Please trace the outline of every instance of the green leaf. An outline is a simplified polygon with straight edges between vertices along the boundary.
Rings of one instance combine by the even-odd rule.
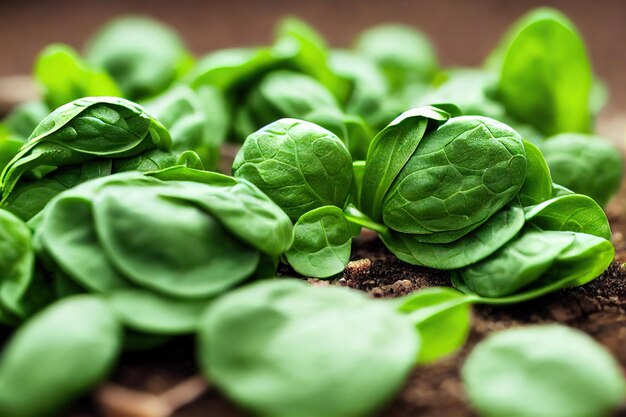
[[[503,331],[491,335],[473,350],[463,366],[462,376],[466,392],[472,405],[483,415],[493,416],[542,417],[603,416],[611,414],[623,400],[626,390],[626,383],[619,364],[604,348],[586,334],[560,325],[541,325]]]
[[[159,190],[160,184],[156,180],[154,186],[111,185],[99,192],[93,203],[94,222],[101,247],[117,270],[129,281],[162,294],[183,298],[201,298],[218,294],[249,277],[255,270],[259,260],[259,251],[233,238],[219,221],[198,208],[187,199],[180,199]]]
[[[184,197],[221,221],[228,230],[241,240],[257,248],[266,255],[277,256],[285,252],[291,245],[292,225],[285,213],[265,194],[253,184],[245,179],[229,177],[221,174],[204,171],[200,171],[185,167],[173,167],[168,169],[150,174],[150,176],[167,181],[183,181],[187,189],[180,192],[172,191],[172,195]],[[195,186],[186,181],[202,183],[207,186]],[[249,227],[252,223],[256,227]]]
[[[236,119],[235,130],[240,137],[245,138],[257,130],[279,119],[286,117],[305,120],[319,125],[331,131],[346,142],[347,133],[343,113],[333,95],[320,83],[310,76],[286,70],[275,70],[264,76],[254,87],[250,89]]]
[[[484,297],[496,298],[510,295],[535,282],[552,267],[558,256],[574,243],[574,234],[567,232],[529,230],[523,233],[516,239],[504,247],[489,258],[466,268],[459,273],[464,283],[471,291]]]
[[[193,59],[180,38],[172,29],[155,20],[144,17],[122,17],[108,23],[100,29],[88,42],[86,50],[86,60],[92,65],[106,70],[116,81],[126,96],[131,99],[141,99],[153,96],[163,91],[188,71],[193,63]]]
[[[580,233],[557,231],[545,231],[529,229],[490,257],[478,263],[456,272],[453,276],[454,285],[465,292],[479,294],[478,302],[493,304],[505,304],[525,301],[563,288],[583,285],[599,276],[612,262],[615,251],[610,241],[596,236]]]
[[[331,50],[329,63],[333,71],[340,76],[351,81],[352,88],[348,97],[345,101],[345,108],[348,113],[359,115],[371,126],[377,129],[381,129],[397,115],[389,112],[385,105],[385,101],[388,95],[389,89],[384,75],[377,65],[366,58],[346,50]]]
[[[105,378],[115,363],[121,347],[121,330],[113,314],[105,302],[95,296],[75,296],[54,304],[40,313],[15,333],[6,346],[0,358],[0,414],[5,416],[26,417],[49,416],[83,394]]]
[[[288,214],[294,222],[305,213],[313,209],[327,205],[334,205],[342,208],[347,202],[352,176],[352,161],[349,153],[344,144],[333,133],[314,124],[296,119],[282,119],[263,128],[249,136],[237,155],[233,164],[233,175],[238,178],[243,178],[255,184]]]
[[[364,294],[347,289],[334,287],[314,288],[301,281],[281,279],[257,283],[230,293],[216,301],[203,317],[199,332],[199,358],[204,373],[221,391],[238,404],[256,414],[279,416],[354,417],[372,414],[383,406],[402,386],[418,355],[418,338],[412,323],[384,302],[369,299]]]
[[[446,122],[450,116],[444,111],[434,107],[421,107],[406,111],[396,118],[385,128],[377,134],[370,144],[367,156],[365,172],[364,173],[360,205],[360,209],[373,220],[379,223],[382,219],[382,206],[385,195],[404,166],[413,154],[426,133],[427,129]]]
[[[210,303],[205,300],[183,300],[161,296],[147,291],[136,289],[115,291],[107,297],[107,301],[120,322],[124,324],[126,327],[145,334],[156,335],[171,335],[191,333],[196,331],[202,314]]]
[[[340,77],[331,70],[329,63],[329,55],[327,47],[320,35],[316,33],[314,29],[301,20],[294,18],[286,18],[278,24],[276,39],[273,49],[274,54],[285,59],[301,71],[312,76],[329,89],[338,100],[344,101],[349,92],[350,84],[347,80]],[[287,115],[292,118],[298,116]]]
[[[524,207],[538,204],[551,198],[552,196],[552,182],[551,171],[541,151],[533,144],[524,139],[524,145],[527,161],[527,172],[525,180],[518,194],[521,202]]]
[[[501,57],[493,58],[493,62],[499,61],[500,80],[498,86],[498,96],[511,116],[535,126],[545,134],[549,135],[563,132],[589,132],[591,127],[590,102],[590,95],[593,79],[591,67],[584,43],[575,27],[564,15],[554,9],[542,8],[530,12],[516,23],[504,40],[497,53]]]
[[[462,116],[453,118],[425,136],[398,173],[391,186],[385,194],[382,205],[382,217],[385,225],[398,232],[413,234],[423,241],[445,243],[459,238],[482,224],[517,195],[526,177],[526,158],[522,138],[508,126],[491,119],[478,116]]]
[[[462,115],[479,115],[493,118],[502,121],[505,114],[504,106],[492,97],[492,92],[497,82],[497,74],[483,69],[465,68],[453,68],[440,75],[447,77],[441,84],[428,90],[425,94],[418,95],[417,100],[413,99],[412,105],[437,105],[441,103],[453,103],[460,108]]]
[[[590,196],[602,206],[606,205],[619,189],[623,172],[623,158],[620,151],[617,147],[606,140],[592,135],[569,133],[564,133],[549,138],[542,144],[541,149],[550,168],[553,180],[559,184],[577,193]]]
[[[610,240],[611,236],[610,225],[602,208],[589,197],[577,194],[571,194],[556,197],[535,206],[526,207],[526,221],[544,230],[571,231],[589,234]]]
[[[77,184],[82,174],[77,176],[76,172],[90,172],[83,179],[94,178],[94,172],[110,162],[102,159],[133,157],[154,149],[168,150],[171,144],[169,133],[160,123],[146,113],[140,106],[126,100],[110,97],[94,97],[76,100],[57,109],[41,122],[19,152],[5,168],[0,177],[2,188],[2,205],[11,210],[10,197],[16,186],[49,179],[47,175],[51,174],[53,182],[64,184],[65,189]],[[50,195],[57,193],[59,188],[56,184],[49,185],[43,184],[40,188]],[[73,173],[69,176],[74,179],[68,183],[68,177],[60,178],[68,173],[59,174],[59,169],[75,166]],[[46,200],[39,197],[39,210]],[[37,212],[29,212],[25,216],[26,220]],[[80,166],[87,163],[97,165],[94,167]],[[108,175],[110,172],[101,172],[95,176]]]
[[[0,272],[0,309],[15,317],[24,317],[30,312],[25,309],[24,303],[29,287],[33,284],[34,266],[34,253],[31,241],[31,233],[24,222],[5,210],[0,210]]]
[[[3,123],[12,137],[23,142],[27,140],[31,135],[33,131],[39,124],[49,114],[50,110],[43,101],[31,101],[15,106],[3,121]]]
[[[265,48],[234,48],[219,50],[211,53],[200,59],[194,69],[189,73],[185,79],[194,89],[204,86],[212,86],[225,93],[248,83],[252,80],[275,66],[280,60],[272,54],[272,50]]]
[[[398,311],[407,314],[416,327],[420,336],[421,344],[418,361],[420,363],[430,363],[454,352],[464,344],[469,334],[471,313],[470,299],[464,294],[449,288],[439,288],[435,287],[418,291],[393,301],[398,307]]]
[[[427,83],[431,81],[438,66],[435,52],[428,39],[420,32],[411,27],[397,24],[382,24],[368,29],[359,35],[355,47],[356,51],[376,63],[385,75],[392,91],[398,91],[410,84],[418,82]]]
[[[335,206],[324,206],[306,213],[299,218],[293,229],[293,242],[291,247],[285,254],[288,262],[296,272],[308,277],[327,278],[342,272],[350,259],[352,238],[352,231],[341,209]]]
[[[44,98],[50,108],[56,108],[67,103],[83,97],[98,96],[122,96],[121,92],[112,78],[102,70],[90,68],[71,47],[61,44],[54,44],[46,47],[37,58],[34,71],[36,79],[43,89]]]
[[[516,236],[524,225],[525,220],[524,211],[518,201],[510,204],[495,214],[479,227],[453,242],[440,244],[431,244],[418,241],[414,235],[390,232],[380,234],[381,238],[388,249],[401,260],[414,265],[421,265],[444,270],[461,268],[475,263],[489,256]]]
[[[149,101],[143,103],[143,105],[148,112],[153,115],[168,129],[172,138],[172,149],[177,150],[193,150],[205,144],[205,127],[206,119],[204,111],[200,102],[192,89],[185,85],[175,85],[162,94]]]
[[[9,133],[3,130],[4,126],[0,126],[0,172],[4,169],[15,156],[19,151],[23,143],[22,141],[9,134]]]

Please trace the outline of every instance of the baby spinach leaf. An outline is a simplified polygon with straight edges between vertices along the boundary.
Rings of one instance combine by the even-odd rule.
[[[606,205],[612,196],[616,194],[619,188],[623,171],[623,159],[618,148],[601,138],[590,135],[571,133],[564,133],[549,138],[542,144],[541,149],[549,166],[554,181],[578,193],[590,196],[602,206]]]
[[[551,198],[552,196],[552,178],[551,173],[543,154],[536,145],[524,140],[524,148],[526,153],[527,163],[527,172],[525,180],[518,194],[520,200],[523,206],[528,206],[538,204]]]
[[[386,194],[397,176],[412,155],[426,133],[427,129],[446,122],[450,117],[448,113],[436,107],[421,107],[406,111],[395,119],[373,139],[369,147],[363,179],[360,207],[363,212],[376,222],[382,220],[382,204]]]
[[[279,119],[286,117],[305,120],[319,125],[331,131],[344,140],[347,140],[347,133],[342,111],[333,95],[320,83],[313,78],[309,76],[291,71],[277,70],[271,72],[264,77],[248,92],[248,96],[238,114],[235,127],[237,134],[244,138],[260,128]]]
[[[280,61],[269,48],[235,48],[215,51],[203,57],[184,79],[195,89],[204,86],[212,86],[225,93],[248,83],[255,78],[276,66]]]
[[[291,247],[285,254],[288,262],[295,271],[305,276],[320,278],[327,278],[342,272],[350,259],[352,238],[352,232],[349,224],[340,208],[335,206],[324,206],[308,212],[301,216],[293,227],[293,242]]]
[[[481,69],[463,68],[453,68],[445,72],[445,80],[435,87],[428,90],[425,94],[419,95],[417,100],[409,104],[417,106],[430,105],[437,103],[454,103],[461,111],[463,115],[479,115],[494,118],[501,121],[505,114],[505,110],[502,104],[492,97],[494,88],[497,83],[497,76],[494,72]]]
[[[344,101],[349,93],[350,84],[348,80],[342,78],[332,71],[329,64],[329,56],[328,49],[322,37],[311,27],[301,20],[292,17],[284,19],[279,23],[273,51],[277,56],[287,59],[289,63],[301,71],[314,77],[327,88],[339,101]],[[286,115],[290,117],[298,117],[295,115]]]
[[[379,235],[388,249],[401,260],[414,265],[421,265],[439,269],[455,269],[464,267],[477,262],[490,255],[516,236],[522,228],[525,222],[524,210],[518,202],[513,202],[495,214],[479,227],[453,242],[439,244],[423,243],[410,234],[398,233],[389,231]]]
[[[193,64],[193,60],[179,36],[170,28],[157,21],[143,17],[123,17],[111,21],[97,32],[88,42],[86,50],[86,59],[92,65],[106,70],[116,81],[126,97],[133,99],[143,99],[161,93],[188,71]]]
[[[28,289],[32,285],[34,276],[34,253],[31,241],[31,232],[23,221],[4,210],[0,210],[0,269],[1,273],[0,278],[0,316],[23,318],[30,312],[25,309],[24,299],[27,295]]]
[[[5,130],[4,126],[0,125],[0,173],[17,154],[24,142],[10,134]]]
[[[420,336],[421,344],[418,361],[420,363],[429,363],[452,353],[461,347],[465,342],[470,330],[470,308],[469,298],[464,294],[449,288],[439,288],[435,287],[419,291],[404,297],[394,300],[399,312],[407,314],[409,318],[415,325]]]
[[[517,238],[487,259],[457,272],[454,281],[456,287],[467,289],[483,297],[498,299],[500,303],[518,302],[566,287],[583,285],[597,277],[609,266],[614,256],[614,249],[610,241],[596,236],[581,233],[558,231],[545,231],[528,229]]]
[[[205,375],[229,397],[245,408],[259,415],[338,417],[361,416],[371,414],[384,405],[402,385],[417,357],[419,344],[417,334],[411,322],[385,303],[369,299],[363,294],[343,288],[332,287],[316,288],[299,281],[281,279],[254,284],[232,292],[216,301],[208,310],[202,320],[199,332],[199,358]]]
[[[12,110],[3,121],[3,125],[5,126],[12,137],[23,142],[27,140],[31,135],[33,131],[43,119],[47,117],[50,112],[50,110],[43,101],[29,101],[16,106]]]
[[[139,106],[123,99],[108,97],[80,99],[60,107],[43,120],[19,152],[5,168],[0,176],[2,191],[2,205],[11,210],[10,197],[17,185],[24,185],[44,179],[50,174],[54,175],[53,182],[44,185],[46,198],[38,197],[39,203],[35,206],[30,204],[31,210],[24,210],[24,218],[28,219],[37,212],[51,195],[57,194],[59,188],[56,184],[65,184],[65,188],[87,179],[110,174],[110,162],[101,159],[134,157],[152,149],[170,149],[170,137],[168,132],[160,123],[150,116]],[[58,173],[61,168],[77,166],[68,176],[68,172]],[[95,166],[79,166],[88,163]],[[101,171],[108,164],[109,168]],[[81,178],[84,173],[88,174]]]
[[[470,266],[462,271],[460,275],[463,281],[471,291],[485,297],[495,298],[513,294],[537,280],[550,269],[560,254],[566,250],[574,241],[574,234],[566,232],[530,230],[525,232],[511,243],[486,260]]]
[[[114,291],[106,298],[111,309],[128,328],[134,329],[142,334],[157,335],[161,334],[168,335],[193,333],[197,328],[201,315],[207,309],[208,304],[206,300],[183,300],[162,296],[155,293],[137,289],[127,289],[129,290]]]
[[[606,269],[613,259],[615,251],[610,241],[610,228],[604,212],[590,197],[573,194],[566,194],[525,209],[526,226],[520,235],[486,259],[453,273],[453,284],[465,292],[481,295],[480,302],[503,304],[524,301],[562,288],[582,285],[594,279]]]
[[[418,82],[427,83],[431,81],[438,66],[436,55],[428,39],[423,34],[411,27],[397,24],[382,24],[368,29],[360,34],[355,47],[356,51],[376,63],[385,75],[392,91],[398,91],[404,88],[409,84]]]
[[[339,138],[329,131],[309,122],[293,119],[281,119],[263,128],[249,136],[237,155],[233,164],[233,175],[238,178],[243,178],[255,184],[286,212],[293,221],[297,221],[300,216],[313,209],[327,205],[334,205],[342,208],[346,205],[352,177],[352,162],[349,152]]]
[[[345,108],[347,112],[361,116],[369,125],[377,129],[382,129],[397,115],[386,108],[385,103],[389,88],[384,75],[376,64],[364,57],[352,52],[344,50],[333,50],[330,54],[330,65],[332,70],[340,76],[351,81],[352,88],[348,97],[345,102]]]
[[[467,359],[461,372],[466,392],[472,405],[483,415],[495,416],[544,417],[600,416],[609,415],[623,401],[626,390],[626,382],[617,361],[601,346],[585,333],[560,325],[543,325],[507,330],[493,334],[476,346]]]
[[[178,166],[161,171],[148,174],[153,177],[168,181],[181,181],[184,185],[183,190],[179,191],[172,190],[167,193],[176,198],[184,198],[206,211],[223,223],[226,228],[239,239],[257,248],[266,255],[277,256],[285,252],[291,244],[292,226],[286,214],[271,199],[252,183],[244,179],[229,177],[221,174],[195,170],[190,168]],[[193,184],[194,181],[205,185]],[[250,224],[256,226],[251,229]]]
[[[135,172],[116,174],[84,183],[55,197],[34,222],[36,247],[42,258],[47,260],[47,269],[76,284],[84,291],[97,292],[107,295],[120,321],[133,330],[161,335],[193,332],[198,310],[211,298],[256,275],[262,254],[273,259],[287,250],[291,243],[292,224],[285,213],[251,183],[222,175],[180,166],[175,166],[145,175]]]
[[[611,240],[611,232],[609,223],[604,212],[600,206],[589,197],[578,194],[567,194],[549,200],[537,205],[525,208],[526,214],[525,213],[526,221],[544,230],[571,231],[589,234],[603,238],[607,240]]]
[[[383,198],[382,214],[385,225],[398,232],[409,233],[439,243],[445,243],[458,238],[482,224],[517,195],[526,177],[526,158],[522,138],[511,128],[492,119],[476,116],[462,116],[451,119],[435,130],[427,134],[401,169]]]
[[[226,127],[219,125],[228,121],[208,115],[214,111],[218,112],[223,109],[223,105],[220,101],[220,95],[209,87],[201,87],[196,94],[189,86],[177,84],[155,98],[143,104],[147,111],[158,119],[168,130],[172,139],[172,151],[183,151],[192,150],[198,152],[201,156],[202,160],[207,161],[212,169],[218,158],[219,146],[225,138]]]
[[[23,417],[49,416],[90,389],[107,375],[115,363],[121,347],[121,329],[112,312],[104,301],[94,296],[81,295],[69,298],[54,304],[37,315],[14,334],[0,356],[0,415]]]
[[[121,96],[122,94],[115,82],[107,73],[101,70],[89,67],[71,47],[61,44],[54,44],[46,47],[39,55],[35,63],[34,76],[43,89],[43,95],[48,106],[53,109],[80,98],[95,96]]]
[[[232,237],[219,221],[186,201],[159,192],[158,186],[128,187],[121,184],[107,187],[99,193],[93,201],[94,222],[101,247],[117,270],[122,272],[126,279],[140,286],[167,295],[183,298],[201,298],[219,293],[250,276],[255,270],[259,260],[258,251]]]
[[[498,96],[510,115],[524,122],[532,124],[545,134],[549,135],[564,132],[589,132],[591,120],[590,109],[590,93],[593,79],[591,65],[583,42],[576,28],[565,16],[553,9],[541,8],[532,11],[515,24],[491,60],[499,70]]]

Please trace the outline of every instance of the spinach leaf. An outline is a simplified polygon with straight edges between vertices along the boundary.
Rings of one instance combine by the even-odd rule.
[[[445,123],[450,117],[449,113],[435,107],[421,107],[404,112],[390,123],[387,127],[378,133],[371,143],[368,152],[364,174],[360,203],[361,210],[373,220],[379,222],[382,218],[382,205],[384,197],[401,170],[413,154],[429,127],[431,129],[438,124]]]
[[[610,226],[604,212],[600,206],[589,197],[577,194],[565,194],[551,199],[535,206],[526,207],[526,221],[544,230],[571,231],[589,234],[603,238],[607,240],[611,240],[611,233]]]
[[[243,178],[255,184],[288,214],[292,221],[296,221],[305,213],[315,208],[332,205],[342,208],[346,205],[352,177],[352,162],[349,152],[339,138],[329,131],[309,122],[293,119],[282,119],[263,128],[249,136],[237,155],[233,164],[233,175],[238,178]]]
[[[158,119],[168,130],[172,139],[172,150],[177,151],[193,150],[199,154],[203,162],[210,168],[216,168],[216,164],[219,158],[219,146],[225,139],[228,121],[223,100],[220,93],[209,87],[200,87],[196,93],[188,86],[178,83],[159,96],[142,104],[147,111]],[[223,110],[222,117],[216,114]]]
[[[345,266],[349,261],[351,252],[352,230],[341,209],[335,206],[323,206],[303,214],[294,225],[292,246],[285,254],[288,262],[295,271],[305,276],[311,276],[319,278],[327,278],[342,272]]]
[[[463,115],[479,115],[502,120],[505,115],[505,108],[493,96],[493,91],[497,83],[497,74],[483,69],[463,68],[453,68],[438,76],[446,78],[438,85],[430,89],[424,94],[418,96],[411,104],[417,106],[432,105],[436,103],[454,103],[461,111]]]
[[[348,97],[345,102],[345,108],[347,112],[361,116],[371,127],[381,129],[389,123],[396,115],[393,111],[389,111],[386,101],[389,89],[385,76],[375,63],[360,55],[346,50],[332,50],[330,56],[330,65],[332,70],[340,76],[351,81],[352,88]]]
[[[123,17],[111,21],[99,30],[88,42],[86,50],[86,61],[96,67],[105,69],[115,80],[127,98],[136,100],[153,96],[162,92],[188,71],[193,64],[193,60],[179,36],[170,28],[157,21],[143,17]]]
[[[551,171],[542,153],[536,145],[524,140],[524,148],[526,153],[527,163],[527,172],[525,180],[520,190],[518,195],[523,206],[529,206],[538,204],[551,198],[553,191]]]
[[[491,64],[499,71],[498,96],[509,114],[520,121],[532,124],[545,134],[550,135],[562,132],[587,132],[591,129],[590,96],[593,79],[592,70],[584,44],[577,30],[569,20],[555,9],[542,8],[532,11],[515,24],[491,58]]]
[[[223,92],[228,93],[247,84],[260,75],[265,73],[279,64],[281,60],[273,55],[270,48],[233,48],[215,51],[200,59],[197,64],[183,80],[188,83],[195,89],[204,86],[212,86]]]
[[[482,415],[497,416],[541,417],[603,416],[608,415],[622,402],[626,391],[626,382],[617,361],[601,346],[585,333],[560,325],[541,325],[503,331],[493,334],[483,341],[471,352],[462,369],[462,376],[466,392],[472,404]]]
[[[0,182],[2,189],[2,205],[11,211],[13,205],[10,200],[12,192],[20,193],[20,186],[26,187],[30,184],[43,180],[49,182],[47,176],[51,174],[56,177],[51,180],[56,184],[66,183],[68,175],[75,180],[72,185],[87,179],[110,174],[111,159],[134,157],[152,149],[167,149],[171,146],[169,133],[158,121],[149,115],[139,106],[123,99],[107,97],[83,98],[67,104],[57,109],[41,122],[19,152],[5,168],[0,176]],[[45,193],[38,193],[37,204],[24,204],[29,210],[17,210],[23,218],[28,219],[38,212],[49,199],[59,191],[57,186],[45,187]],[[64,168],[72,168],[76,172],[68,174]]]
[[[283,20],[278,24],[276,39],[273,50],[276,55],[288,61],[288,63],[304,73],[311,75],[326,87],[339,101],[344,101],[349,93],[350,85],[349,81],[342,78],[332,71],[329,62],[329,52],[324,40],[313,28],[301,20],[291,17]]]
[[[382,24],[368,29],[360,34],[355,47],[356,51],[376,63],[385,75],[392,91],[399,91],[414,83],[427,83],[431,81],[438,66],[436,55],[429,41],[423,34],[411,27],[397,24]]]
[[[16,106],[12,110],[3,121],[3,123],[11,137],[24,142],[29,138],[33,131],[43,119],[47,117],[50,111],[46,104],[41,101],[29,101]]]
[[[254,276],[263,254],[272,258],[284,253],[291,244],[291,223],[284,212],[249,182],[221,175],[180,166],[175,166],[147,175],[134,172],[117,174],[87,182],[59,194],[45,208],[34,227],[36,246],[42,258],[48,259],[47,266],[51,271],[60,270],[64,277],[84,290],[106,294],[119,320],[133,330],[162,335],[194,331],[198,316],[197,312],[213,297]]]
[[[84,393],[106,377],[115,363],[121,347],[121,329],[112,312],[103,300],[94,296],[80,295],[54,304],[37,315],[14,334],[0,356],[0,414],[5,416],[26,417],[49,416]]]
[[[402,385],[418,356],[419,341],[412,323],[384,302],[368,299],[364,294],[338,287],[317,288],[300,281],[282,279],[257,283],[232,292],[216,301],[208,310],[202,319],[199,334],[199,358],[204,374],[230,398],[246,409],[261,415],[337,417],[360,416],[371,414],[384,405]]]
[[[548,138],[540,147],[544,155],[554,181],[563,186],[577,193],[588,195],[598,202],[602,206],[606,205],[612,196],[616,194],[619,188],[623,171],[623,159],[618,148],[601,138],[590,135],[571,133],[564,133]]]
[[[312,77],[291,71],[277,70],[268,74],[259,81],[257,85],[250,90],[246,99],[238,114],[235,129],[238,135],[244,138],[260,128],[272,122],[285,117],[300,119],[315,123],[331,131],[346,141],[347,132],[343,120],[343,113],[333,95],[321,84]]]
[[[18,138],[14,135],[9,133],[4,125],[0,125],[0,173],[4,168],[17,154],[24,142]]]
[[[45,48],[39,55],[35,63],[34,76],[43,89],[43,94],[48,107],[53,109],[80,98],[94,96],[121,96],[122,94],[115,82],[107,73],[101,70],[89,67],[76,52],[70,46],[59,44],[53,44]]]
[[[479,226],[516,196],[525,180],[526,172],[526,158],[522,138],[511,128],[492,119],[475,116],[464,116],[451,119],[424,137],[399,172],[383,198],[382,215],[385,225],[398,232],[410,233],[423,240],[447,243],[460,237]]]
[[[181,300],[138,289],[126,289],[110,293],[106,299],[113,312],[117,315],[120,322],[124,323],[126,327],[135,331],[137,335],[151,336],[185,334],[197,331],[198,319],[207,307],[207,300]]]
[[[604,212],[590,197],[573,194],[565,194],[537,205],[525,208],[526,226],[520,235],[489,257],[482,261],[455,272],[452,277],[454,285],[468,293],[474,293],[491,300],[480,300],[486,302],[505,303],[518,302],[566,287],[583,285],[597,277],[606,269],[613,259],[615,251],[610,241],[610,228]]]
[[[25,309],[23,300],[33,280],[34,272],[34,253],[31,241],[31,232],[23,221],[4,210],[0,210],[0,269],[2,273],[0,280],[0,323],[10,324],[16,318],[23,318],[28,313]]]
[[[398,306],[398,312],[407,314],[409,318],[415,325],[420,336],[421,346],[418,359],[418,363],[429,363],[452,353],[461,347],[465,342],[470,330],[470,304],[467,296],[453,289],[432,287],[397,299],[392,302]]]
[[[380,234],[381,239],[389,250],[401,260],[414,265],[421,265],[439,269],[458,269],[475,263],[490,255],[512,239],[518,234],[524,225],[525,221],[524,211],[519,203],[515,201],[499,211],[477,228],[453,242],[437,244],[420,242],[415,236],[410,234],[389,232]]]

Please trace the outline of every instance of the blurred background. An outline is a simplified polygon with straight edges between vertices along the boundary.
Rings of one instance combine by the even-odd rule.
[[[597,73],[610,84],[615,100],[626,104],[626,88],[621,88],[626,77],[626,2],[622,0],[567,0],[543,2],[532,0],[439,0],[435,1],[407,0],[326,0],[304,1],[282,0],[181,0],[177,1],[165,0],[142,1],[134,0],[62,0],[58,1],[32,0],[11,1],[1,0],[0,5],[0,46],[3,56],[0,60],[0,76],[30,72],[34,57],[46,45],[53,42],[63,42],[80,48],[91,33],[101,25],[113,17],[130,13],[139,13],[154,16],[169,24],[179,31],[195,53],[202,54],[214,49],[234,46],[267,44],[272,40],[273,26],[284,15],[295,15],[308,21],[326,37],[332,46],[348,46],[359,31],[373,24],[390,21],[410,24],[423,30],[432,40],[444,65],[478,65],[495,45],[507,27],[528,9],[543,5],[555,6],[569,16],[579,28],[587,43]]]
[[[133,0],[64,0],[56,1],[28,0],[14,1],[0,0],[0,77],[30,73],[35,56],[44,46],[53,42],[64,42],[80,49],[88,37],[101,25],[113,17],[126,14],[146,14],[162,20],[179,31],[192,51],[199,55],[218,48],[266,44],[271,41],[275,24],[282,16],[293,15],[308,21],[334,46],[349,46],[358,32],[373,24],[390,21],[410,24],[423,30],[433,41],[443,65],[479,65],[496,44],[507,27],[529,9],[542,5],[556,7],[569,16],[581,31],[592,57],[595,71],[609,86],[611,100],[601,120],[610,120],[606,124],[622,123],[621,113],[626,111],[626,22],[626,0],[566,0],[543,2],[532,0],[439,0],[435,1],[407,0],[329,0],[304,1],[282,0],[182,0],[178,1],[164,0],[145,1]],[[600,129],[616,140],[616,130],[623,139],[624,129],[604,128],[600,125]]]

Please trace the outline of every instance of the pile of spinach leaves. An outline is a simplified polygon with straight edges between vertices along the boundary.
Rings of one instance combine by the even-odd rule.
[[[205,377],[235,403],[257,415],[339,417],[371,415],[385,406],[397,393],[416,364],[429,363],[458,350],[468,338],[473,304],[503,305],[527,301],[564,288],[582,286],[602,274],[615,257],[609,224],[603,209],[620,185],[623,161],[615,147],[593,133],[594,119],[605,99],[601,82],[595,77],[581,37],[567,17],[552,9],[537,9],[516,22],[481,68],[441,68],[431,43],[421,32],[404,25],[384,24],[362,32],[351,49],[330,49],[323,38],[304,22],[290,17],[279,24],[272,45],[214,51],[196,61],[174,30],[148,18],[124,17],[105,25],[89,41],[83,55],[63,44],[46,47],[35,61],[34,76],[41,88],[41,99],[18,106],[0,123],[0,326],[16,329],[0,355],[0,416],[31,417],[55,415],[108,376],[125,350],[148,350],[181,335],[196,334],[198,366]],[[470,400],[484,415],[565,416],[584,407],[585,415],[607,414],[624,399],[625,383],[614,360],[586,337],[558,327],[506,331],[487,340],[471,354],[462,372]],[[301,277],[329,279],[339,276],[351,259],[353,239],[365,228],[376,232],[386,247],[403,262],[451,272],[451,287],[425,289],[393,300],[376,300],[344,287],[308,285]],[[228,140],[241,144],[229,175],[217,173],[221,147]],[[581,401],[577,393],[583,385],[589,401]],[[545,391],[558,400],[542,401]],[[540,382],[548,391],[533,388]]]

